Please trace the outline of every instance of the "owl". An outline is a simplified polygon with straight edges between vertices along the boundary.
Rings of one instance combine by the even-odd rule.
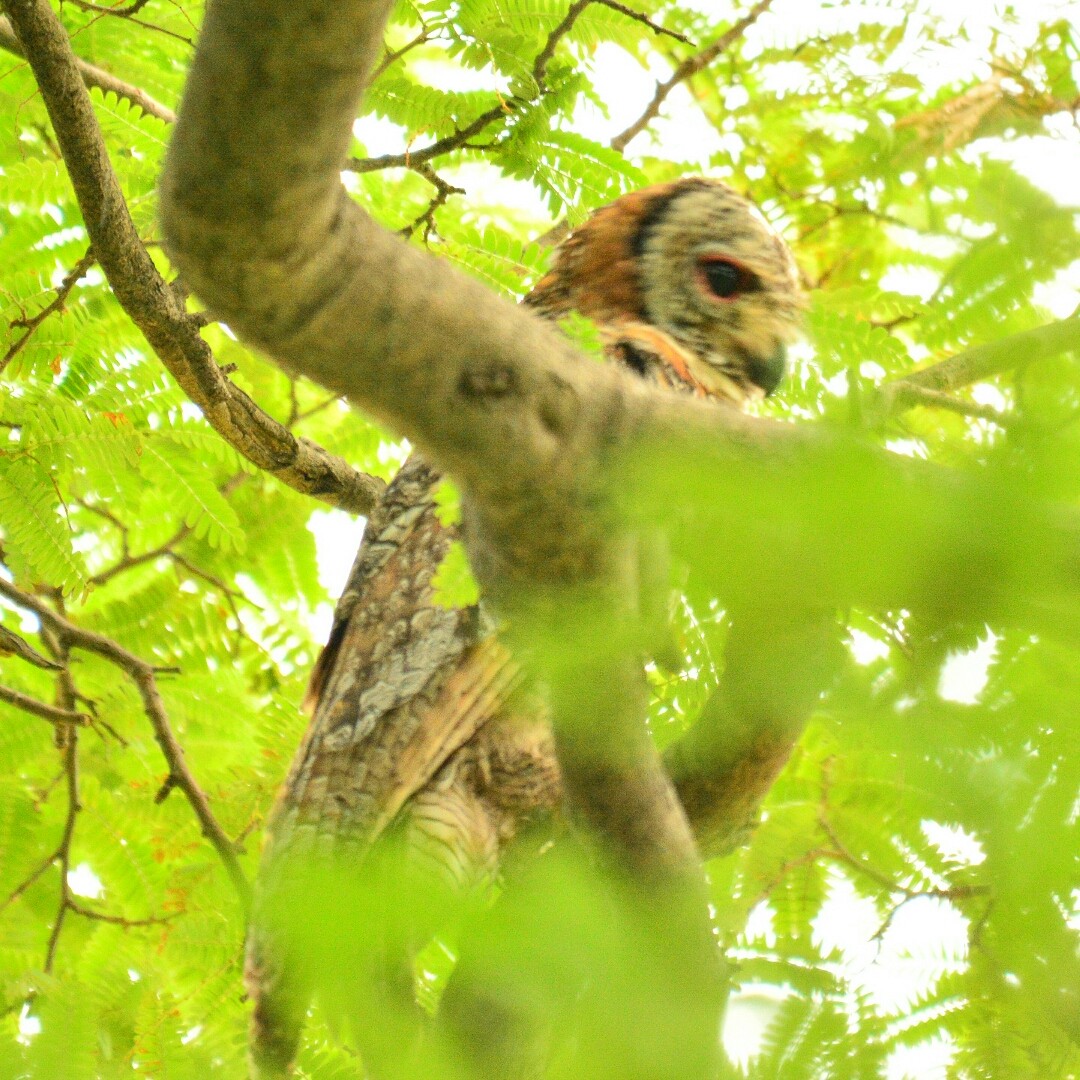
[[[522,301],[525,306],[553,320],[574,311],[597,323],[607,356],[654,383],[739,406],[774,392],[784,375],[786,347],[798,332],[802,304],[795,265],[785,242],[773,232],[751,203],[720,181],[694,176],[629,193],[595,212],[556,249],[552,268]]]
[[[433,578],[450,545],[450,533],[437,517],[434,493],[440,474],[415,455],[400,470],[371,516],[327,646],[312,676],[307,703],[313,718],[269,823],[247,947],[246,980],[254,1004],[251,1051],[255,1076],[279,1078],[288,1075],[316,978],[268,914],[296,854],[341,860],[356,873],[386,833],[403,841],[409,890],[415,895],[482,890],[497,879],[505,853],[544,818],[557,817],[562,797],[560,772],[544,708],[517,692],[517,667],[476,611],[447,609],[436,602]],[[774,391],[783,374],[785,347],[796,332],[801,307],[794,264],[787,249],[746,200],[720,182],[693,177],[631,193],[597,211],[556,249],[551,269],[522,301],[526,307],[552,320],[576,311],[596,323],[608,357],[656,385],[738,406]],[[653,598],[640,601],[644,619],[666,627],[667,575],[658,573]],[[412,959],[388,948],[389,989],[411,985]],[[355,1034],[365,1054],[374,1058],[380,1017],[358,1023]],[[327,928],[347,957],[356,929],[346,920]],[[662,563],[643,549],[642,566]],[[432,932],[429,926],[415,931],[420,943]],[[638,538],[646,550],[657,537]]]

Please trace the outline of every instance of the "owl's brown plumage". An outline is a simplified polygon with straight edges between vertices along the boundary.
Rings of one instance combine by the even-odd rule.
[[[576,311],[596,322],[609,354],[651,380],[740,405],[775,389],[783,373],[785,348],[797,332],[801,305],[796,270],[789,250],[748,201],[720,181],[694,176],[627,194],[595,212],[558,247],[552,268],[523,300],[524,305],[551,319]]]
[[[464,893],[491,881],[509,844],[538,817],[554,813],[562,795],[558,766],[543,709],[510,697],[517,667],[494,639],[483,640],[469,612],[443,610],[433,599],[433,576],[451,539],[435,515],[433,493],[439,475],[415,456],[399,472],[371,519],[330,639],[312,678],[308,702],[314,716],[270,823],[247,947],[246,980],[254,1005],[251,1049],[256,1075],[275,1078],[287,1075],[316,979],[272,915],[280,890],[288,896],[290,861],[298,855],[345,862],[357,875],[381,835],[397,832],[421,893],[444,887]],[[774,389],[782,372],[784,347],[796,332],[800,303],[793,261],[786,248],[745,199],[718,181],[693,177],[631,193],[598,210],[558,248],[552,268],[523,301],[540,315],[554,319],[575,311],[596,322],[608,355],[652,382],[739,405]],[[332,926],[347,953],[356,927]],[[406,985],[412,967],[400,956]]]

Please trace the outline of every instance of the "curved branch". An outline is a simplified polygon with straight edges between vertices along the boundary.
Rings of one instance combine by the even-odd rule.
[[[374,413],[418,444],[468,490],[475,508],[469,547],[489,594],[512,604],[564,610],[574,584],[617,589],[620,553],[604,490],[625,490],[642,498],[624,510],[637,521],[671,521],[679,506],[694,506],[693,534],[725,537],[725,560],[706,559],[690,534],[683,539],[718,595],[763,606],[792,604],[818,610],[834,605],[917,606],[934,618],[987,615],[1076,632],[1060,620],[1060,604],[1080,592],[1080,532],[1075,521],[1037,504],[1016,480],[984,474],[971,478],[877,450],[825,429],[771,422],[650,390],[614,368],[588,363],[551,327],[491,295],[483,286],[378,228],[343,191],[338,173],[358,100],[388,5],[385,1],[220,0],[210,11],[163,180],[162,211],[166,233],[187,280],[238,332],[273,355]],[[647,462],[640,472],[616,473],[619,457],[636,449]],[[250,35],[253,20],[279,33]],[[754,572],[768,551],[770,573]],[[701,491],[716,495],[703,511]]]
[[[79,67],[61,23],[46,7],[31,0],[7,0],[5,6],[40,87],[63,154],[95,255],[119,302],[190,399],[201,408],[211,426],[244,457],[297,490],[356,513],[368,513],[384,486],[381,481],[356,471],[347,462],[305,439],[295,437],[226,378],[199,332],[199,319],[185,311],[183,301],[158,273],[135,229],[108,156]]]

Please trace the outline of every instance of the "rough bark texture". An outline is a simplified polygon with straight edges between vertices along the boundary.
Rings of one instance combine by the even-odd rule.
[[[274,1076],[292,1060],[308,1000],[308,978],[290,955],[293,947],[266,916],[297,860],[342,868],[361,881],[372,847],[391,826],[402,839],[417,889],[445,888],[466,895],[494,881],[504,847],[529,823],[552,813],[560,797],[559,775],[547,722],[533,709],[515,706],[519,670],[495,639],[481,631],[477,611],[444,608],[433,602],[432,580],[452,537],[436,516],[432,496],[440,474],[416,456],[403,467],[373,514],[335,617],[334,629],[313,681],[315,712],[270,822],[248,950],[248,988],[254,1001],[253,1058],[262,1071]],[[416,945],[423,944],[424,927],[415,927]]]
[[[448,610],[433,603],[432,580],[452,537],[438,519],[431,499],[440,475],[416,456],[402,468],[372,516],[311,684],[314,715],[270,823],[248,951],[248,985],[254,1002],[253,1057],[266,1076],[280,1075],[294,1054],[312,987],[306,973],[289,960],[291,946],[263,920],[281,883],[278,868],[313,855],[324,865],[345,866],[359,875],[374,844],[390,829],[405,837],[406,857],[427,888],[437,881],[462,896],[493,882],[513,841],[525,827],[546,821],[541,835],[530,830],[530,849],[552,833],[564,796],[546,707],[521,692],[518,666],[485,628],[476,611]],[[759,626],[748,615],[738,618],[727,649],[728,676],[701,726],[671,748],[666,759],[701,850],[708,857],[725,854],[750,834],[762,800],[788,756],[829,673],[835,636],[831,618],[794,618],[783,632],[772,619]],[[543,1052],[514,1026],[521,1018],[503,1016],[512,1031],[496,1048],[482,1038],[496,1006],[478,986],[452,994],[452,1006],[485,1076],[519,1039],[518,1058]],[[595,672],[593,712],[621,686],[638,687],[640,672]],[[612,769],[628,757],[600,758],[584,749],[569,758]],[[646,821],[640,848],[645,860],[665,859],[665,852],[647,852],[653,827]],[[577,790],[607,790],[605,775],[583,776]],[[435,927],[414,927],[418,939]],[[578,730],[593,739],[593,724]],[[533,1067],[519,1062],[514,1076]],[[779,661],[786,677],[771,673]],[[636,823],[630,806],[629,832]],[[357,1039],[364,1045],[363,1021]]]

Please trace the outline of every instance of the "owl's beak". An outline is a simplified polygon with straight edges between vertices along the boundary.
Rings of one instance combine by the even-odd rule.
[[[786,348],[781,342],[770,356],[763,359],[759,357],[747,357],[746,373],[750,381],[764,391],[765,396],[771,395],[777,388],[783,379],[786,368]]]

